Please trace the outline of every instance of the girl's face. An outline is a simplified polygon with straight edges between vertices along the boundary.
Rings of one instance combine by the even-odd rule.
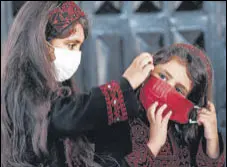
[[[179,57],[175,56],[173,56],[171,60],[166,63],[156,65],[153,71],[152,72],[153,75],[165,81],[170,85],[173,87],[180,93],[184,96],[186,97],[190,92],[192,89],[192,82],[188,74],[188,71],[186,65]]]
[[[83,43],[85,39],[84,32],[83,28],[81,24],[75,24],[73,30],[72,34],[68,37],[61,39],[63,38],[56,38],[51,40],[50,42],[52,45],[53,46],[57,48],[62,48],[70,50],[80,50],[81,46]],[[55,60],[55,57],[52,49],[51,54],[51,61]]]

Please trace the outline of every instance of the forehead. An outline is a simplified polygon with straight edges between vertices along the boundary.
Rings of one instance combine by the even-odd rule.
[[[192,83],[186,63],[184,62],[179,58],[175,56],[171,59],[171,60],[163,64],[159,64],[155,66],[155,70],[162,71],[166,71],[171,75],[172,79],[174,79],[175,82],[180,84],[184,86],[187,90],[191,90],[192,84]]]
[[[70,31],[70,35],[64,39],[68,40],[78,40],[82,42],[83,42],[85,38],[84,34],[84,30],[81,24],[75,24],[74,26],[73,24],[73,27]]]

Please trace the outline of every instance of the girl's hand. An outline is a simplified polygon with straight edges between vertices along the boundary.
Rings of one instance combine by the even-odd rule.
[[[206,152],[209,157],[214,159],[218,157],[220,153],[219,143],[218,132],[217,123],[217,119],[214,104],[210,102],[208,102],[208,107],[206,108],[202,108],[198,113],[197,122],[198,120],[198,125],[203,125],[204,127],[204,135],[206,139]]]
[[[208,102],[208,106],[207,108],[203,108],[200,110],[199,110],[197,118],[198,125],[203,125],[204,127],[204,135],[207,140],[211,140],[219,138],[218,137],[217,119],[215,109],[214,104],[210,102]]]
[[[154,69],[153,60],[152,56],[148,53],[143,53],[141,54],[133,60],[132,64],[126,70],[123,75],[123,77],[127,79],[131,85],[133,89],[135,89],[139,87],[145,80],[149,75],[151,71],[152,70]]]
[[[167,132],[168,124],[172,111],[170,111],[163,119],[162,114],[165,109],[166,109],[167,105],[165,105],[165,104],[158,109],[157,110],[158,102],[154,102],[148,110],[147,112],[147,116],[150,124],[150,133],[149,140],[148,144],[147,144],[151,151],[154,155],[155,156],[157,155],[163,145],[165,144],[167,136]],[[156,109],[157,111],[156,115],[155,116]]]

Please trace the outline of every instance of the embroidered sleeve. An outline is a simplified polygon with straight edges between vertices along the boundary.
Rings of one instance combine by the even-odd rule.
[[[110,125],[116,122],[124,121],[128,119],[129,116],[133,116],[136,115],[138,104],[137,106],[137,102],[138,102],[134,92],[130,85],[126,79],[122,78],[120,82],[120,85],[119,83],[115,81],[111,81],[111,82],[104,85],[100,86],[100,90],[101,90],[105,98],[107,111],[108,119],[108,125]]]
[[[198,148],[198,152],[196,158],[196,162],[199,167],[223,167],[225,162],[225,154],[222,138],[220,134],[219,136],[220,153],[220,154],[218,158],[214,159],[213,159],[209,157],[208,156],[205,152],[203,146],[202,140],[201,140]]]
[[[138,109],[137,98],[133,90],[130,85],[126,79],[122,78],[119,83],[114,81],[99,87],[95,87],[91,89],[88,93],[79,93],[70,95],[66,97],[65,96],[54,99],[52,103],[51,109],[49,129],[55,133],[58,136],[64,137],[69,136],[76,136],[83,133],[87,132],[91,132],[98,129],[108,126],[116,122],[121,121],[126,121],[127,119],[137,115]]]
[[[100,87],[100,88],[102,92],[105,97],[107,109],[108,119],[108,124],[110,125],[114,123],[114,122],[123,121],[127,120],[128,118],[127,112],[126,109],[124,102],[124,100],[122,92],[118,83],[114,81],[111,82]]]

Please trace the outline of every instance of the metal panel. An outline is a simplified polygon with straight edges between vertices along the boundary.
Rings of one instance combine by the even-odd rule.
[[[3,45],[5,40],[7,39],[7,36],[9,28],[13,20],[12,13],[12,5],[11,7],[12,1],[1,1],[1,49]]]

